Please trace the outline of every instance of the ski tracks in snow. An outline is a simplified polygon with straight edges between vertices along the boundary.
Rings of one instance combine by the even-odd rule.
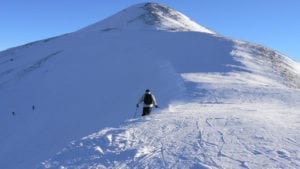
[[[261,110],[255,110],[255,104],[240,105],[236,104],[208,104],[191,103],[187,104],[179,104],[156,114],[146,117],[130,120],[122,127],[118,128],[108,128],[73,143],[55,156],[41,165],[41,168],[113,168],[227,168],[298,168],[299,166],[299,137],[297,134],[297,126],[293,128],[285,128],[279,125],[273,125],[277,120],[270,121],[267,117],[268,112],[261,112]],[[275,114],[281,112],[286,108],[275,106],[270,112]],[[259,115],[263,116],[261,122],[257,116]],[[265,125],[266,121],[271,125]],[[283,120],[292,120],[290,119],[280,119]],[[275,105],[269,105],[270,108]]]

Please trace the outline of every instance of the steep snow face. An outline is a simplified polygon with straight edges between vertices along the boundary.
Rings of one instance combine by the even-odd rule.
[[[135,31],[119,30],[112,30],[103,32],[87,33],[73,33],[60,37],[41,41],[4,51],[0,53],[0,80],[1,86],[0,105],[0,130],[1,136],[0,143],[2,147],[0,151],[0,168],[32,168],[36,164],[48,158],[64,147],[69,141],[80,138],[108,126],[116,126],[125,120],[133,117],[137,100],[144,92],[145,88],[150,88],[156,96],[160,107],[166,107],[171,100],[175,100],[185,95],[184,91],[188,91],[181,77],[181,73],[202,72],[229,72],[235,69],[226,65],[240,65],[230,54],[233,43],[227,39],[213,37],[209,34],[197,32]],[[214,50],[211,46],[218,46],[219,50]],[[31,109],[34,104],[35,110]]]
[[[104,20],[97,23],[86,28],[82,29],[82,31],[106,31],[114,29],[138,30],[155,30],[174,31],[172,32],[179,31],[194,31],[207,33],[212,34],[216,33],[196,23],[181,13],[175,10],[157,3],[143,3],[141,4],[135,5],[128,8]]]
[[[12,169],[17,168],[33,168],[41,162],[51,157],[62,149],[72,140],[76,140],[107,127],[116,127],[127,119],[132,118],[135,112],[135,104],[146,88],[150,88],[156,96],[163,113],[172,114],[172,121],[166,121],[165,126],[173,125],[175,129],[182,127],[182,131],[187,131],[193,127],[185,129],[185,125],[177,125],[177,121],[186,114],[193,112],[192,118],[197,118],[197,112],[203,112],[203,118],[220,118],[218,112],[225,110],[236,113],[231,115],[238,116],[241,120],[236,123],[243,125],[246,117],[238,114],[252,112],[246,104],[244,108],[239,109],[239,104],[255,102],[254,107],[257,115],[263,110],[274,106],[281,110],[285,109],[284,105],[292,107],[285,114],[288,118],[283,122],[288,123],[290,119],[297,119],[299,110],[295,105],[299,105],[299,64],[274,51],[260,46],[233,40],[218,36],[199,27],[193,29],[191,22],[179,13],[163,6],[151,3],[134,6],[101,22],[76,32],[57,37],[35,42],[0,52],[0,146],[0,168]],[[70,157],[70,151],[76,151],[72,146],[65,156],[54,157],[41,167],[53,166],[68,163],[76,166],[77,157]],[[127,151],[133,156],[142,158],[144,154],[151,153],[152,149],[143,148],[144,140],[133,140],[142,144],[125,150],[135,149],[137,153]],[[291,150],[299,147],[297,143],[295,147],[289,146],[287,151],[283,146],[276,154],[294,160],[296,152]],[[216,105],[226,102],[225,106],[213,109],[217,116],[209,117],[211,112],[198,111],[206,108],[198,103],[206,103]],[[290,140],[282,144],[292,144],[299,142],[299,137],[292,132],[291,136],[285,135],[280,138]],[[256,116],[252,121],[246,121],[245,126],[253,131],[263,128],[264,121],[257,127],[249,125],[257,118],[264,118],[265,116]],[[221,134],[216,130],[207,130],[207,135],[211,135],[211,140],[221,140]],[[108,147],[101,148],[102,144],[98,146],[98,140],[92,140],[99,152],[106,153],[110,151]],[[275,121],[267,130],[268,135],[265,140],[275,139],[272,135],[277,135],[268,130],[277,125]],[[183,140],[190,137],[182,137],[180,141],[188,143],[195,143],[196,134],[189,140]],[[104,155],[111,162],[119,150]],[[293,121],[289,127],[293,132],[299,129],[298,123]],[[212,158],[208,155],[203,157],[209,161],[203,162],[203,166],[213,164]],[[111,140],[111,144],[118,144],[111,149],[122,147],[121,142]],[[276,153],[268,154],[269,149],[260,147],[267,157]],[[270,149],[280,145],[280,140],[276,140]],[[171,107],[183,107],[183,109],[167,110]],[[197,121],[186,121],[182,124],[191,124]],[[231,168],[232,163],[226,163],[225,168]],[[84,149],[81,157],[90,152]],[[171,154],[173,159],[179,158],[175,153]],[[242,126],[232,125],[232,130]],[[160,128],[163,135],[167,128]],[[198,106],[188,107],[190,102]],[[149,125],[160,125],[150,121]],[[280,118],[282,112],[275,112]],[[176,116],[177,112],[182,113],[183,116]],[[199,121],[200,126],[204,126],[203,121]],[[224,114],[222,118],[231,119]],[[238,104],[230,107],[226,104]],[[228,146],[234,147],[227,140]],[[217,124],[225,122],[216,120]],[[225,136],[230,134],[222,131]],[[162,117],[167,120],[168,115]],[[152,128],[146,124],[145,128]],[[223,147],[220,143],[217,148]],[[121,161],[117,164],[126,164]],[[165,147],[156,147],[155,151],[160,148]],[[161,162],[157,164],[168,165]],[[156,131],[158,126],[153,126]],[[247,152],[247,147],[242,151]],[[100,135],[109,138],[114,137]],[[251,143],[258,141],[253,139]],[[214,148],[212,152],[219,150]],[[218,164],[225,162],[220,160]]]
[[[300,88],[300,82],[299,63],[295,62],[286,56],[283,55],[276,51],[267,48],[262,46],[240,41],[235,41],[235,45],[234,50],[230,53],[239,61],[245,65],[244,70],[252,72],[250,73],[258,75],[275,81],[271,83],[269,83],[274,85],[279,83],[279,85],[283,85],[294,88]]]

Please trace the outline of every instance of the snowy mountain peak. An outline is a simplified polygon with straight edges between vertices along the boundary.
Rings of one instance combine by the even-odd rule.
[[[183,14],[175,10],[163,5],[156,3],[142,3],[140,4],[134,5],[125,9],[110,17],[104,20],[92,25],[82,29],[81,31],[99,31],[99,30],[103,31],[116,30],[114,29],[121,30],[160,30],[176,32],[183,31],[188,31],[203,32],[211,34],[215,34],[216,33],[198,24]]]
[[[220,36],[209,30],[200,26],[179,12],[157,3],[143,3],[128,8],[104,20],[79,31],[30,43],[0,52],[0,169],[63,168],[120,168],[124,169],[151,168],[210,168],[299,168],[300,164],[299,152],[300,148],[299,128],[300,106],[300,64],[278,52],[263,46]],[[143,107],[136,108],[137,101],[143,94],[146,88],[150,88],[160,107],[153,110],[149,116],[141,117]]]

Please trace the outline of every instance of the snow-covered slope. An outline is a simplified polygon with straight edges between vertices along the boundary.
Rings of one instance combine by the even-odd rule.
[[[163,30],[176,32],[187,31],[192,31],[203,32],[211,34],[215,34],[216,33],[196,23],[181,13],[166,6],[160,4],[154,3],[142,3],[130,7],[104,20],[83,29],[80,31],[93,32],[98,31],[123,30]]]
[[[171,104],[169,108],[161,111],[159,113],[143,119],[132,120],[117,128],[107,128],[98,132],[71,143],[49,160],[43,162],[40,168],[95,168],[99,169],[106,168],[176,168],[180,169],[189,168],[292,168],[299,168],[299,138],[297,120],[299,116],[298,112],[300,107],[289,107],[284,105],[271,103],[245,103],[211,102],[209,103],[197,102],[191,103],[181,103]]]
[[[216,168],[249,167],[260,168],[265,166],[270,167],[299,168],[299,137],[297,133],[299,129],[299,109],[300,65],[282,54],[262,46],[225,38],[195,23],[182,14],[170,8],[154,3],[145,3],[131,7],[103,21],[69,34],[32,43],[0,52],[0,168],[57,168],[64,166],[71,168],[92,168],[97,166],[139,168],[178,168],[207,167]],[[152,116],[146,118],[130,119],[134,116],[136,102],[146,88],[150,88],[156,96],[161,108],[155,111]],[[71,140],[76,140],[68,147],[64,148]]]

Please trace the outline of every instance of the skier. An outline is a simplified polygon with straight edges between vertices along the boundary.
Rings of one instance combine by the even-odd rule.
[[[148,88],[145,92],[145,93],[139,100],[136,106],[138,108],[140,103],[144,102],[143,105],[143,111],[142,116],[149,115],[153,106],[155,106],[155,108],[158,108],[158,106],[154,95],[152,94],[151,93],[149,89]]]

